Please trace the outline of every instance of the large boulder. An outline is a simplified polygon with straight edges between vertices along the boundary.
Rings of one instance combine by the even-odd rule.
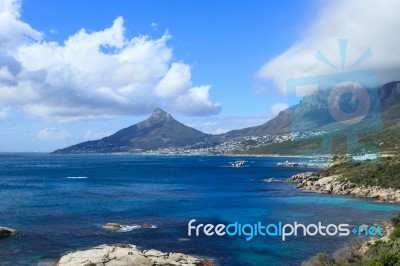
[[[155,265],[196,266],[212,266],[216,264],[212,260],[208,260],[194,256],[187,255],[180,253],[167,253],[155,250],[139,251],[134,245],[122,244],[118,244],[114,245],[101,245],[88,250],[72,252],[61,257],[61,259],[57,262],[56,266],[82,266],[87,265],[118,266],[151,266]]]
[[[11,228],[5,227],[1,227],[0,225],[0,237],[5,237],[17,234],[17,230]]]

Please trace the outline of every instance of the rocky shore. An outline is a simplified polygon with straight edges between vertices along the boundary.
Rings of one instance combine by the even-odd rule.
[[[313,191],[321,193],[329,193],[341,195],[348,195],[362,197],[366,197],[373,198],[381,202],[393,202],[400,203],[400,189],[396,190],[391,188],[384,188],[377,186],[359,186],[349,181],[344,181],[337,175],[332,176],[322,177],[317,173],[311,172],[306,172],[295,175],[288,179],[289,182],[298,183],[297,188]]]
[[[162,252],[154,249],[141,251],[133,245],[125,244],[117,244],[113,245],[101,245],[88,250],[71,252],[61,257],[61,259],[54,265],[59,266],[136,266],[155,266],[159,265],[178,266],[211,266],[215,265],[214,261],[198,257],[180,253]]]

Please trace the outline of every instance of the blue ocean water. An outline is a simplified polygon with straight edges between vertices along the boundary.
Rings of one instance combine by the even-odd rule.
[[[279,167],[275,165],[286,160],[304,162],[310,159],[303,158],[268,157],[168,156],[102,155],[1,154],[0,159],[0,225],[15,228],[20,232],[15,236],[0,239],[0,265],[37,265],[59,257],[70,250],[83,249],[102,244],[123,243],[134,244],[144,249],[152,248],[167,251],[174,251],[200,255],[216,258],[221,265],[298,265],[304,260],[321,251],[331,252],[350,241],[349,237],[293,237],[282,243],[281,238],[257,237],[247,242],[244,237],[223,237],[187,236],[187,224],[193,218],[199,223],[256,223],[299,222],[307,224],[320,222],[327,223],[348,223],[353,225],[370,224],[387,219],[400,211],[400,205],[376,203],[368,199],[315,194],[297,190],[292,183],[283,182],[292,175],[310,169]],[[101,229],[100,225],[110,222],[132,224],[146,223],[156,225],[157,229],[139,229],[128,232],[111,232]],[[229,168],[230,162],[241,159],[249,161],[248,168]],[[267,183],[262,180],[271,177],[279,178],[282,182]]]

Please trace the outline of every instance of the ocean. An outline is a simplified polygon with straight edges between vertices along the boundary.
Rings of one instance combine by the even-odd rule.
[[[0,225],[18,229],[18,235],[0,239],[0,265],[43,265],[72,250],[91,248],[100,244],[131,243],[143,249],[157,249],[163,251],[180,252],[215,258],[222,265],[298,265],[304,260],[321,251],[332,252],[360,236],[290,237],[284,242],[278,237],[256,236],[248,242],[244,236],[188,236],[188,222],[195,218],[197,223],[226,224],[235,223],[294,223],[347,223],[352,225],[371,224],[385,220],[400,212],[400,205],[377,203],[369,199],[311,193],[296,189],[295,184],[286,182],[286,178],[298,173],[317,169],[277,166],[277,163],[288,160],[292,162],[309,162],[310,158],[197,156],[86,155],[19,154],[0,154]],[[125,232],[113,232],[102,229],[100,225],[111,222],[132,225],[144,223],[156,226],[152,229],[137,229]],[[247,160],[247,168],[230,168],[230,163],[237,160]],[[275,176],[276,182],[262,181]]]

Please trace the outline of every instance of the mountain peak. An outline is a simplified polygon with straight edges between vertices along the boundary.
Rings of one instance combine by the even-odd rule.
[[[210,138],[210,135],[204,133],[181,123],[177,121],[169,114],[160,108],[156,108],[148,119],[123,129],[107,137],[97,140],[84,142],[62,149],[55,151],[55,153],[98,153],[121,152],[141,152],[174,147],[184,147],[194,145],[199,143],[203,143]]]
[[[171,118],[171,115],[169,114],[165,111],[160,108],[155,108],[150,117],[151,118],[159,120],[162,119],[166,119]]]

